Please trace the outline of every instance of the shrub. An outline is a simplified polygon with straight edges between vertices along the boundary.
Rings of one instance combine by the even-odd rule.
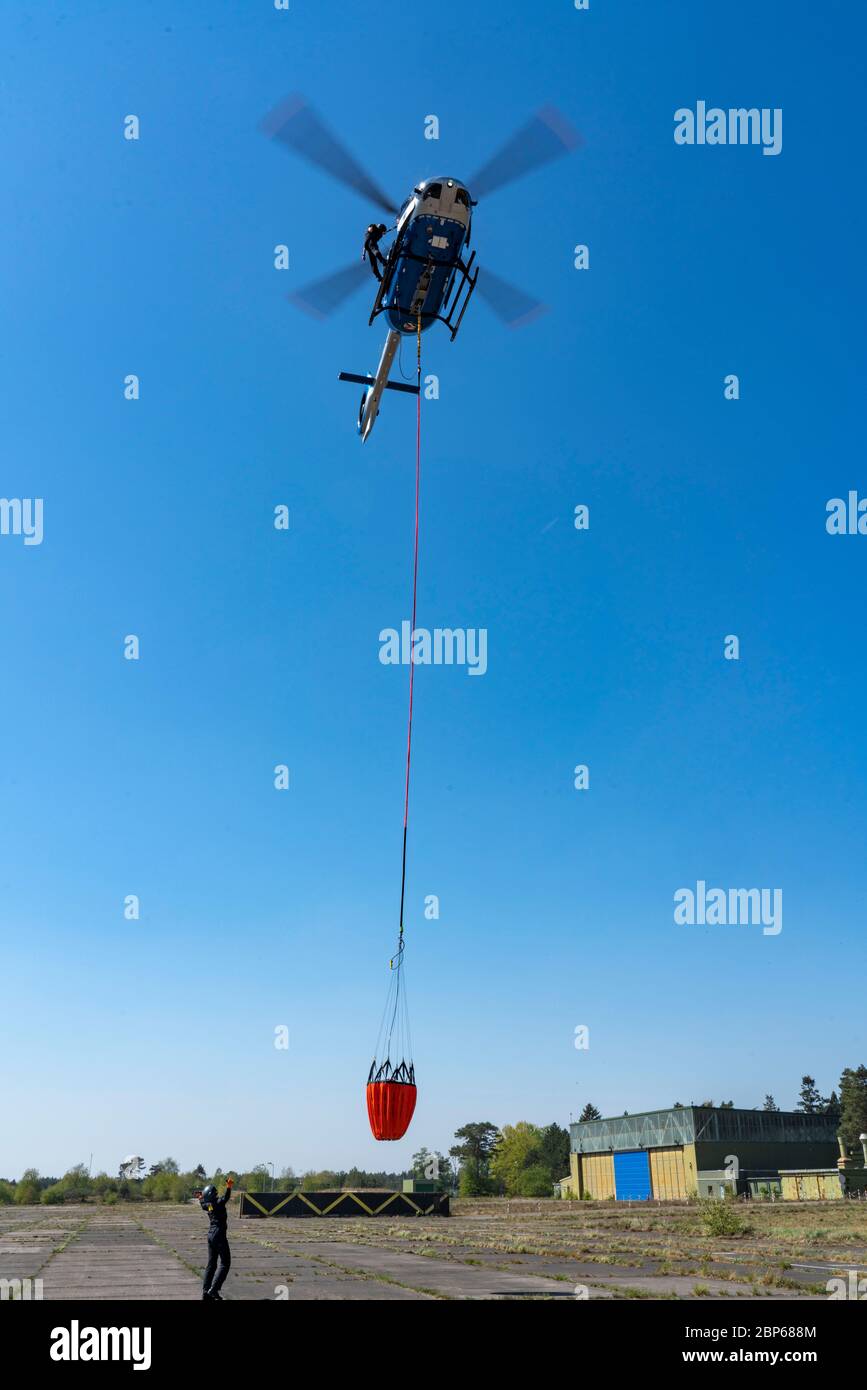
[[[467,1163],[460,1169],[459,1184],[459,1196],[464,1197],[477,1197],[486,1194],[487,1186],[484,1179],[478,1170],[477,1164]]]
[[[15,1189],[15,1202],[19,1205],[34,1205],[39,1203],[40,1199],[39,1173],[33,1168],[25,1170]]]
[[[700,1203],[700,1218],[705,1234],[715,1236],[737,1236],[747,1234],[749,1228],[743,1220],[735,1205],[727,1201],[708,1199]]]
[[[118,1180],[109,1176],[104,1172],[100,1172],[91,1180],[91,1189],[94,1195],[103,1200],[108,1193],[117,1193]]]
[[[552,1195],[552,1182],[549,1168],[541,1164],[532,1164],[518,1173],[515,1180],[516,1195],[527,1197],[547,1197]]]

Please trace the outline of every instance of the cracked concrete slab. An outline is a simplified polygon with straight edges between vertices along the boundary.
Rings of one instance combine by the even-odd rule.
[[[755,1299],[772,1301],[823,1297],[829,1268],[864,1268],[867,1255],[867,1211],[823,1212],[821,1228],[811,1214],[748,1212],[753,1228],[724,1248],[704,1234],[694,1207],[621,1211],[613,1206],[535,1202],[492,1202],[456,1204],[453,1218],[409,1221],[354,1219],[240,1221],[233,1210],[229,1226],[233,1263],[225,1291],[226,1301],[290,1301],[573,1300],[586,1289],[590,1299]],[[110,1207],[0,1208],[0,1280],[42,1278],[46,1300],[200,1300],[207,1225],[198,1206],[137,1202]]]

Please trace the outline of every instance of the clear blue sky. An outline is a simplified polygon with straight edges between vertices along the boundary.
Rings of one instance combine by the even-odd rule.
[[[5,1074],[0,1174],[92,1161],[112,1171],[129,1151],[194,1164],[401,1167],[420,1144],[443,1148],[467,1120],[564,1122],[590,1099],[606,1114],[708,1098],[792,1105],[804,1070],[828,1093],[843,1066],[864,1062],[865,537],[828,537],[825,501],[867,484],[863,461],[863,17],[843,3],[618,3],[451,1],[390,33],[388,7],[339,0],[190,4],[81,1],[5,7],[0,101],[4,172],[2,496],[44,498],[44,544],[0,536],[3,639],[0,876]],[[488,673],[419,667],[409,877],[408,978],[421,1097],[407,1141],[376,1146],[362,1103],[397,920],[407,670],[378,663],[378,631],[409,616],[414,410],[408,399],[390,398],[368,446],[353,433],[358,394],[335,375],[375,365],[383,332],[368,328],[366,292],[320,326],[288,306],[285,293],[355,257],[373,208],[261,136],[257,121],[288,92],[301,89],[396,198],[429,173],[468,175],[536,108],[551,101],[584,133],[584,149],[480,203],[473,228],[479,260],[552,305],[547,318],[511,334],[476,300],[454,345],[438,330],[425,338],[425,370],[441,376],[441,400],[425,404],[420,625],[488,628]],[[784,151],[675,146],[672,113],[695,102],[784,108]],[[675,927],[673,892],[697,881],[783,889],[785,929]],[[292,509],[288,535],[270,525],[276,503]],[[290,765],[291,791],[272,789],[274,764]],[[272,247],[289,243],[291,270],[273,270]],[[141,636],[141,661],[123,660],[125,634]],[[571,268],[577,242],[590,245],[590,272]],[[123,377],[140,374],[141,400],[123,400]],[[740,635],[741,661],[722,660],[727,633]],[[589,533],[571,525],[576,503],[591,506]],[[122,139],[126,114],[141,117],[140,142]],[[122,917],[128,893],[141,895],[141,922]],[[722,399],[728,372],[740,374],[741,400]],[[571,786],[576,763],[590,765],[590,791]],[[440,921],[424,921],[423,897],[440,895]],[[591,1027],[590,1051],[573,1048],[575,1025]],[[441,119],[439,144],[422,138],[429,113]],[[291,1030],[288,1054],[271,1043],[279,1024]]]

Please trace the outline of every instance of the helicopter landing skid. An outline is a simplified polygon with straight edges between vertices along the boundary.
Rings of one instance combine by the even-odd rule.
[[[475,264],[475,250],[465,264],[456,259],[448,263],[449,277],[442,303],[442,312],[424,314],[428,324],[437,321],[443,323],[454,341],[478,279],[479,269]],[[388,311],[399,313],[410,321],[414,320],[418,311],[417,302],[405,307],[389,299],[397,266],[401,259],[423,263],[427,272],[424,288],[426,293],[431,273],[437,266],[428,259],[414,254],[395,243],[389,255],[376,295],[369,321],[371,326],[381,313]]]

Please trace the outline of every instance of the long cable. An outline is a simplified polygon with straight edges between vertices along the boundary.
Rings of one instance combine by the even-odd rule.
[[[421,312],[417,319],[417,427],[416,450],[415,508],[412,613],[410,639],[410,664],[404,811],[403,828],[398,948],[396,952],[396,963],[392,962],[394,968],[399,972],[401,968],[404,949],[404,918],[411,755],[414,690],[414,652],[413,647],[417,608],[419,538],[421,410]],[[393,1010],[389,1031],[389,1045],[400,1002],[400,982],[398,978]]]
[[[417,422],[414,547],[412,615],[410,638],[410,667],[404,816],[399,929],[400,945],[403,939],[408,814],[409,799],[414,686],[414,652],[413,648],[416,622],[417,604],[419,541],[420,458],[421,420],[421,313],[419,312],[417,322]]]

